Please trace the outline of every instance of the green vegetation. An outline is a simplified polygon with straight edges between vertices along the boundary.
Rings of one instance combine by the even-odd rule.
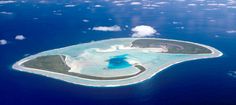
[[[135,65],[135,67],[142,71],[142,72],[146,70],[145,67],[144,67],[141,65]]]
[[[49,56],[44,56],[38,57],[34,59],[28,61],[22,64],[25,67],[38,69],[40,70],[51,71],[53,72],[66,74],[83,78],[99,80],[109,80],[122,79],[132,77],[137,75],[145,71],[145,68],[139,65],[136,65],[136,67],[140,69],[140,70],[141,71],[136,74],[124,76],[112,77],[100,77],[87,75],[78,73],[68,72],[71,69],[64,63],[65,57],[66,56],[58,55],[47,55]]]
[[[150,39],[138,39],[132,42],[132,47],[147,48],[164,47],[168,49],[168,52],[165,53],[185,54],[202,54],[211,53],[211,49],[210,51],[209,49],[195,44],[183,42],[174,41],[166,40]]]
[[[70,68],[64,63],[65,57],[66,56],[56,55],[47,55],[49,56],[44,56],[38,57],[36,58],[23,63],[22,65],[26,67],[33,68],[37,69],[50,71],[63,72],[67,72]]]

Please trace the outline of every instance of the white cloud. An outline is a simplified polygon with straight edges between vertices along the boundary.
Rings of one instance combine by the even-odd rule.
[[[67,4],[69,5],[65,5],[65,7],[69,8],[70,7],[75,7],[77,5]]]
[[[114,0],[116,1],[111,2],[115,4],[124,3],[130,2],[132,0]]]
[[[176,29],[182,29],[182,30],[186,27],[180,26],[182,27],[176,27]]]
[[[221,37],[218,35],[214,35],[215,38]]]
[[[188,4],[188,6],[196,6],[196,4],[190,3],[192,4]]]
[[[226,33],[231,34],[232,34],[236,33],[236,30],[229,30],[227,31],[226,32]]]
[[[187,0],[175,0],[178,2],[185,2]]]
[[[11,15],[14,13],[10,12],[3,11],[1,12],[0,13],[0,14]]]
[[[160,5],[158,4],[144,4],[143,7],[143,9],[154,9],[160,7]]]
[[[236,9],[236,6],[227,6],[227,8],[234,9]]]
[[[4,45],[7,44],[7,40],[3,39],[0,40],[0,45]]]
[[[228,0],[227,4],[230,5],[236,4],[236,1],[234,0]]]
[[[206,5],[210,6],[214,6],[223,7],[227,6],[227,4],[219,3],[210,3]]]
[[[141,26],[137,26],[133,28],[132,29],[133,32],[132,37],[149,37],[154,36],[157,32],[153,27],[144,25],[139,25]]]
[[[177,24],[181,24],[181,22],[174,21],[171,23],[176,25]]]
[[[217,5],[223,7],[227,6],[228,5],[221,3],[219,4]]]
[[[141,2],[132,2],[129,4],[134,5],[141,5]]]
[[[86,23],[90,21],[86,19],[85,19],[81,20]]]
[[[120,3],[118,4],[114,4],[117,6],[123,6],[125,4]]]
[[[236,78],[236,71],[229,71],[227,74],[232,77]]]
[[[92,1],[88,0],[83,1],[86,3],[90,3]]]
[[[168,2],[167,2],[156,2],[158,3],[154,3],[159,5],[168,4]]]
[[[198,2],[204,2],[206,0],[195,0]]]
[[[46,4],[50,2],[46,0],[45,0],[40,0],[39,3],[44,4]]]
[[[22,35],[16,35],[15,38],[15,40],[22,40],[27,39]]]
[[[103,6],[100,5],[96,5],[93,7],[99,8]]]
[[[101,31],[121,31],[121,30],[120,26],[116,25],[112,26],[109,27],[107,26],[101,26],[95,27],[94,26],[92,30]]]
[[[10,0],[6,0],[4,1],[0,1],[0,4],[4,4],[15,3],[17,1]]]

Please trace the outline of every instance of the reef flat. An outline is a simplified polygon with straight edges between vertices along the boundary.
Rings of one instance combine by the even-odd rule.
[[[201,44],[191,42],[175,40],[154,38],[119,38],[117,39],[111,39],[75,45],[67,47],[46,51],[27,57],[15,63],[13,66],[14,69],[26,72],[34,73],[76,84],[84,85],[89,86],[104,87],[119,86],[128,85],[141,82],[150,78],[162,70],[170,66],[181,62],[199,59],[219,57],[223,55],[220,51],[212,47]]]

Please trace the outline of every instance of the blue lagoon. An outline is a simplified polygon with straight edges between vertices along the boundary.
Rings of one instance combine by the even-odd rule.
[[[120,69],[130,67],[133,65],[129,64],[130,63],[126,61],[127,57],[125,57],[129,55],[125,54],[124,54],[122,55],[115,56],[109,59],[108,62],[109,62],[108,67],[110,69]]]

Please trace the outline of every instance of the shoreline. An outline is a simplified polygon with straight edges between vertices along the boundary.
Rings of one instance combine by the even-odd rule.
[[[53,72],[48,71],[44,70],[29,68],[21,66],[21,64],[35,57],[34,55],[27,57],[15,63],[12,67],[14,69],[20,71],[31,73],[44,76],[71,83],[79,85],[97,87],[114,87],[125,86],[135,84],[142,82],[151,78],[158,73],[176,64],[183,63],[181,62],[191,61],[195,60],[202,59],[214,58],[219,57],[223,55],[223,53],[218,50],[215,49],[215,48],[205,45],[186,41],[188,43],[190,43],[202,46],[203,47],[205,47],[211,50],[213,52],[208,54],[210,55],[198,54],[193,54],[196,55],[201,55],[199,56],[198,56],[190,58],[186,58],[178,60],[171,61],[170,63],[165,63],[167,64],[162,65],[148,74],[149,75],[144,75],[131,77],[128,79],[110,80],[94,80],[82,78],[65,74]],[[144,39],[158,39],[160,40],[159,38],[141,38]],[[171,41],[174,41],[185,42],[185,41],[173,40]],[[130,78],[132,81],[126,81],[124,80],[129,80]],[[100,82],[103,82],[101,86],[101,84],[99,85]],[[91,81],[86,83],[85,83],[86,81]],[[111,82],[113,82],[113,85],[111,85]],[[169,40],[170,39],[163,39],[165,40]],[[118,81],[123,81],[125,82],[120,82]],[[83,82],[80,81],[83,80]],[[129,38],[124,38],[127,39]],[[134,38],[137,39],[139,38]],[[113,40],[115,39],[110,39]],[[120,39],[119,37],[118,39]],[[121,39],[123,39],[122,37]],[[74,46],[73,44],[72,46]]]

